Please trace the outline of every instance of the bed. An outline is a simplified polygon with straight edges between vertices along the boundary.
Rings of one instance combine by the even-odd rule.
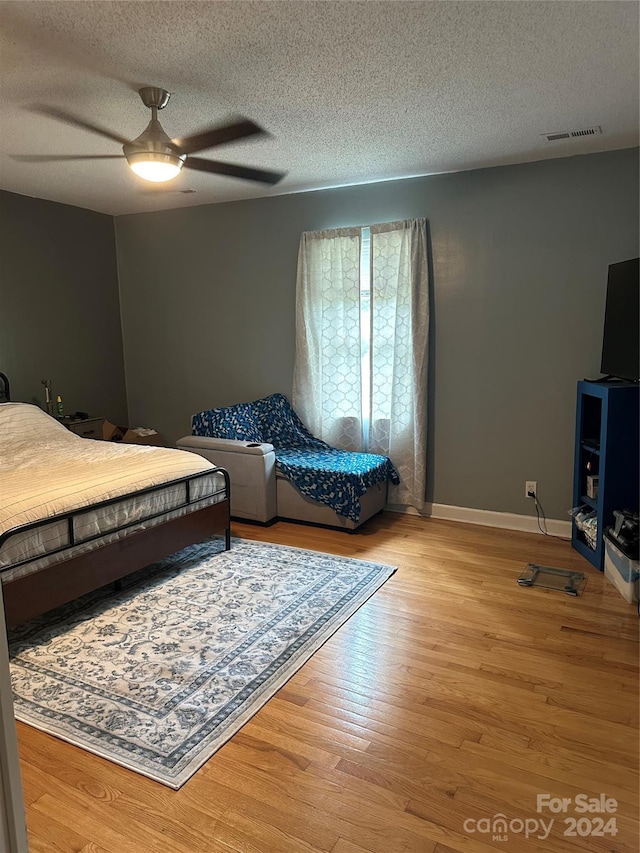
[[[75,435],[36,406],[10,401],[9,381],[0,373],[0,570],[7,625],[14,626],[93,590],[120,579],[134,571],[215,534],[223,534],[225,550],[230,548],[230,494],[228,473],[203,458],[181,450],[89,440]]]

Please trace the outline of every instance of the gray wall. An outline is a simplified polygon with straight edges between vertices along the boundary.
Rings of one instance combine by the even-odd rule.
[[[79,410],[106,417],[113,422],[127,424],[127,414],[113,218],[87,210],[0,191],[0,371],[10,376],[13,400],[45,404],[41,378],[51,378],[54,395],[61,394],[67,414]]]
[[[548,517],[566,519],[571,503],[572,458],[576,380],[598,376],[608,264],[638,255],[638,151],[630,150],[286,196],[118,217],[116,231],[128,396],[132,424],[154,427],[171,439],[189,432],[191,414],[205,408],[248,400],[276,391],[291,394],[294,351],[294,311],[297,250],[301,231],[424,216],[429,221],[433,261],[433,322],[430,405],[428,498],[438,503],[531,514],[534,508],[524,496],[524,480],[537,480],[540,499]]]

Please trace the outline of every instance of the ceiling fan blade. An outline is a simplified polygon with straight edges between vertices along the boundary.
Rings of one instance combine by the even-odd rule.
[[[189,188],[184,189],[164,188],[161,187],[157,188],[146,187],[138,189],[138,193],[142,195],[152,196],[157,195],[180,194],[195,194],[196,190]]]
[[[125,155],[8,155],[14,160],[20,162],[29,162],[38,163],[71,161],[94,160],[102,160],[123,159]]]
[[[267,135],[267,132],[250,120],[246,119],[238,122],[224,126],[211,128],[190,136],[172,140],[173,144],[177,146],[182,153],[191,154],[229,142],[254,135]]]
[[[49,105],[35,104],[30,109],[34,112],[51,117],[64,123],[77,127],[79,127],[119,143],[124,144],[130,141],[125,137],[98,125],[93,124],[81,118]]]
[[[233,164],[199,158],[188,157],[185,162],[183,168],[190,168],[200,171],[223,175],[271,184],[275,184],[285,177],[286,173],[254,169]]]

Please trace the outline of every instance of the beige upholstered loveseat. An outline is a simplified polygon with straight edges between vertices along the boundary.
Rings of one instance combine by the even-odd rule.
[[[360,499],[361,510],[358,523],[339,515],[327,505],[321,504],[302,495],[295,486],[276,471],[276,460],[274,448],[272,444],[191,435],[177,440],[178,447],[201,455],[228,471],[231,484],[231,513],[233,517],[264,523],[270,523],[280,518],[353,530],[384,508],[387,500],[387,481],[372,485]]]
[[[284,395],[277,392],[252,402],[205,410],[192,416],[192,435],[179,439],[177,447],[200,454],[229,472],[231,483],[231,512],[233,516],[268,523],[278,518],[327,525],[349,530],[355,529],[386,506],[388,481],[398,484],[399,476],[390,459],[383,455],[348,451],[333,447],[315,436],[308,430]]]

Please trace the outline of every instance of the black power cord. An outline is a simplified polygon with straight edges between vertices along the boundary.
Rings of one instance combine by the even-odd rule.
[[[566,538],[550,534],[546,528],[547,524],[545,513],[539,501],[535,492],[528,492],[529,497],[533,497],[537,518],[537,524],[540,532],[544,535],[550,538],[555,538],[564,542],[568,541]],[[541,521],[541,514],[542,516],[542,524]],[[544,527],[541,525],[544,524]]]

